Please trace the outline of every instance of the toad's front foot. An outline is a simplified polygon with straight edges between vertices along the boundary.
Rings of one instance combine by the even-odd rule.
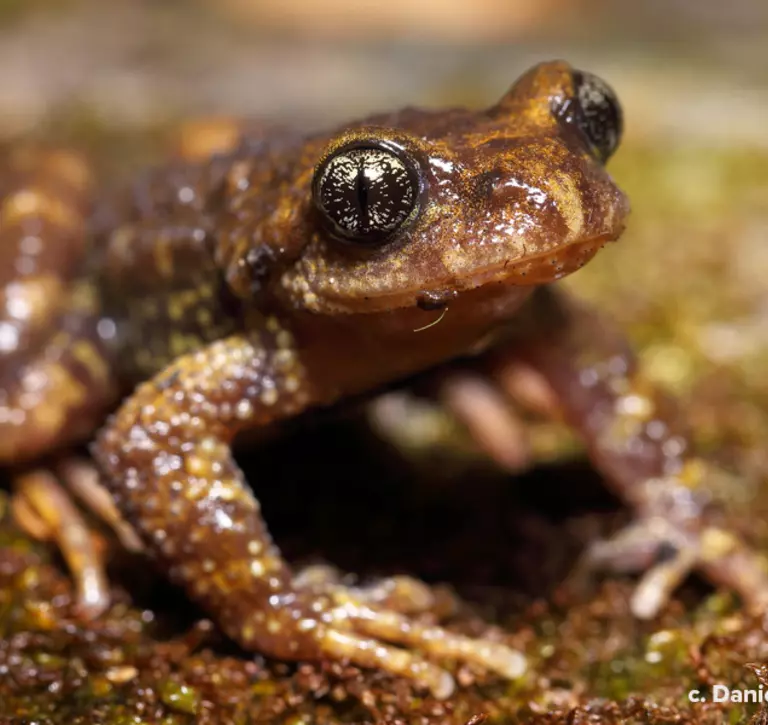
[[[313,389],[292,350],[292,335],[272,319],[259,333],[225,339],[200,352],[181,358],[151,381],[137,388],[99,435],[92,450],[121,512],[140,538],[146,552],[212,616],[226,634],[247,650],[287,660],[341,659],[406,677],[429,688],[437,697],[447,697],[453,690],[453,678],[430,658],[474,663],[512,679],[525,670],[524,657],[501,643],[465,637],[410,617],[430,605],[423,588],[410,579],[399,578],[375,587],[349,588],[332,572],[315,569],[296,576],[269,537],[258,504],[231,455],[229,442],[240,427],[270,422],[298,411],[312,398]]]
[[[687,529],[669,517],[654,515],[633,522],[610,539],[596,542],[586,551],[580,570],[610,570],[618,572],[644,572],[632,596],[631,608],[636,617],[647,619],[654,617],[669,599],[676,588],[694,570],[701,570],[711,583],[731,589],[740,595],[750,609],[761,610],[768,602],[768,570],[765,560],[743,543],[737,536],[719,527],[703,525],[699,528]]]
[[[312,616],[296,621],[302,637],[308,631],[316,632],[318,646],[326,656],[348,659],[360,665],[374,667],[410,678],[426,686],[438,697],[447,697],[453,690],[453,678],[444,670],[434,665],[408,649],[393,648],[382,642],[405,645],[424,654],[426,658],[445,659],[476,664],[510,679],[518,679],[526,670],[525,659],[522,654],[498,642],[461,636],[440,627],[426,625],[409,616],[435,611],[439,600],[426,584],[407,576],[398,576],[378,580],[364,586],[354,586],[343,584],[345,578],[336,568],[325,566],[311,566],[297,573],[293,580],[297,598],[305,600],[303,606],[312,612]]]
[[[606,318],[581,303],[550,289],[539,289],[526,311],[525,324],[515,331],[509,345],[501,345],[487,354],[485,364],[499,396],[506,395],[533,411],[566,420],[581,436],[591,459],[608,484],[634,512],[638,521],[611,541],[594,546],[587,557],[592,567],[645,571],[631,603],[636,616],[650,618],[662,608],[676,586],[694,569],[703,574],[711,584],[737,592],[748,607],[760,610],[768,601],[768,564],[762,555],[749,547],[736,530],[728,530],[713,520],[711,510],[718,487],[711,484],[723,474],[716,465],[696,454],[681,408],[646,378],[625,339]],[[494,447],[484,446],[494,456]]]
[[[429,660],[443,660],[474,664],[509,679],[518,679],[526,670],[526,662],[522,654],[499,642],[486,639],[466,637],[437,626],[422,623],[402,612],[422,608],[405,596],[390,601],[387,606],[375,603],[381,590],[388,586],[363,589],[348,587],[338,584],[316,586],[311,584],[280,596],[286,602],[287,610],[278,614],[271,627],[278,636],[270,654],[293,659],[315,659],[322,657],[348,660],[360,666],[374,668],[410,679],[427,688],[438,698],[448,697],[454,691],[454,680],[447,671]],[[263,626],[265,618],[257,613],[254,617]]]

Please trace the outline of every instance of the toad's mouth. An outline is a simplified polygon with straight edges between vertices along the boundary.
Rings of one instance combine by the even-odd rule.
[[[521,259],[492,264],[461,277],[437,277],[427,285],[369,295],[352,303],[342,298],[324,297],[324,311],[343,314],[386,312],[404,308],[423,307],[423,299],[428,296],[433,308],[448,306],[463,293],[494,285],[522,288],[551,283],[569,275],[585,265],[608,243],[616,240],[619,235],[614,231],[590,237]]]
[[[614,233],[605,233],[565,245],[556,249],[529,256],[521,260],[510,260],[501,265],[496,264],[472,274],[461,284],[461,289],[473,289],[491,283],[502,283],[517,286],[525,286],[551,283],[569,275],[584,266],[607,244],[616,240],[619,236]]]
[[[408,308],[435,309],[446,307],[467,293],[485,288],[499,288],[502,295],[525,297],[532,287],[554,282],[573,273],[589,262],[603,246],[621,237],[623,223],[596,234],[556,245],[533,254],[523,254],[505,259],[501,257],[482,265],[472,266],[471,259],[464,258],[459,268],[449,269],[441,265],[434,265],[421,275],[412,275],[415,279],[403,279],[403,285],[388,284],[377,274],[368,270],[340,281],[340,275],[299,275],[283,278],[283,288],[290,290],[293,302],[309,313],[335,315],[389,313]]]

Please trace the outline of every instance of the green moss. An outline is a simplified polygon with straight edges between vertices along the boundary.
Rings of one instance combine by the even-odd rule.
[[[171,681],[163,681],[159,687],[159,693],[161,701],[167,705],[168,707],[181,713],[194,714],[198,712],[200,697],[196,690],[188,685]]]

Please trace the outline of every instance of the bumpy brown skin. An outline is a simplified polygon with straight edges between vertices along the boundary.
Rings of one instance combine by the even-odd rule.
[[[6,419],[0,420],[1,460],[18,463],[92,428],[98,411],[116,403],[112,375],[127,392],[140,383],[98,434],[93,453],[120,511],[137,532],[147,551],[245,648],[288,659],[342,657],[409,676],[446,696],[452,687],[448,674],[409,651],[382,645],[382,640],[418,648],[430,656],[476,661],[511,678],[524,669],[520,655],[496,643],[472,640],[416,624],[406,616],[424,592],[411,582],[400,605],[381,601],[380,592],[347,589],[328,577],[295,577],[272,543],[254,499],[230,453],[235,435],[381,385],[447,360],[484,351],[491,382],[503,393],[513,394],[509,370],[531,366],[564,414],[584,434],[595,462],[652,527],[639,539],[645,551],[664,542],[667,559],[642,583],[635,605],[639,614],[651,614],[684,571],[700,562],[714,581],[728,583],[754,602],[766,593],[768,585],[756,558],[727,533],[705,528],[690,490],[703,469],[666,421],[668,413],[643,386],[624,344],[591,315],[549,292],[534,292],[585,264],[603,244],[620,236],[629,205],[577,133],[557,119],[552,107],[574,94],[571,68],[558,62],[532,68],[495,106],[483,112],[407,110],[354,125],[336,135],[308,138],[267,133],[207,162],[183,164],[148,174],[125,198],[93,215],[87,264],[64,290],[83,289],[99,303],[70,334],[99,352],[77,357],[79,379],[92,375],[88,397],[66,397],[51,374],[44,403],[57,413],[42,420],[22,398],[21,346],[0,361]],[[317,162],[351,139],[395,140],[419,160],[424,188],[417,218],[395,239],[375,249],[363,249],[329,238],[311,201],[311,183]],[[71,384],[75,362],[57,357],[55,373]],[[450,299],[440,323],[422,329],[441,315],[418,304]],[[46,237],[52,249],[79,240],[62,233]],[[93,359],[111,359],[106,375],[96,376]],[[31,357],[37,366],[47,351],[45,338]],[[53,206],[43,206],[43,217],[51,219]]]
[[[7,172],[0,193],[2,199],[0,235],[0,461],[24,461],[52,448],[61,441],[62,429],[75,438],[90,433],[108,411],[106,405],[117,393],[116,379],[109,364],[107,346],[97,331],[98,300],[90,284],[78,278],[86,242],[86,228],[92,184],[88,168],[76,154],[44,149],[22,149],[5,154],[0,161]]]

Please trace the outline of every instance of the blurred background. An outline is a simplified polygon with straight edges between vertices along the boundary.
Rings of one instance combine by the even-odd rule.
[[[606,76],[618,89],[626,107],[629,138],[662,134],[714,143],[768,144],[765,122],[768,105],[768,4],[759,0],[516,0],[223,0],[0,0],[0,135],[24,133],[53,117],[108,124],[113,128],[142,129],[192,114],[243,114],[319,124],[375,109],[387,109],[408,104],[489,103],[533,61],[562,57]]]

